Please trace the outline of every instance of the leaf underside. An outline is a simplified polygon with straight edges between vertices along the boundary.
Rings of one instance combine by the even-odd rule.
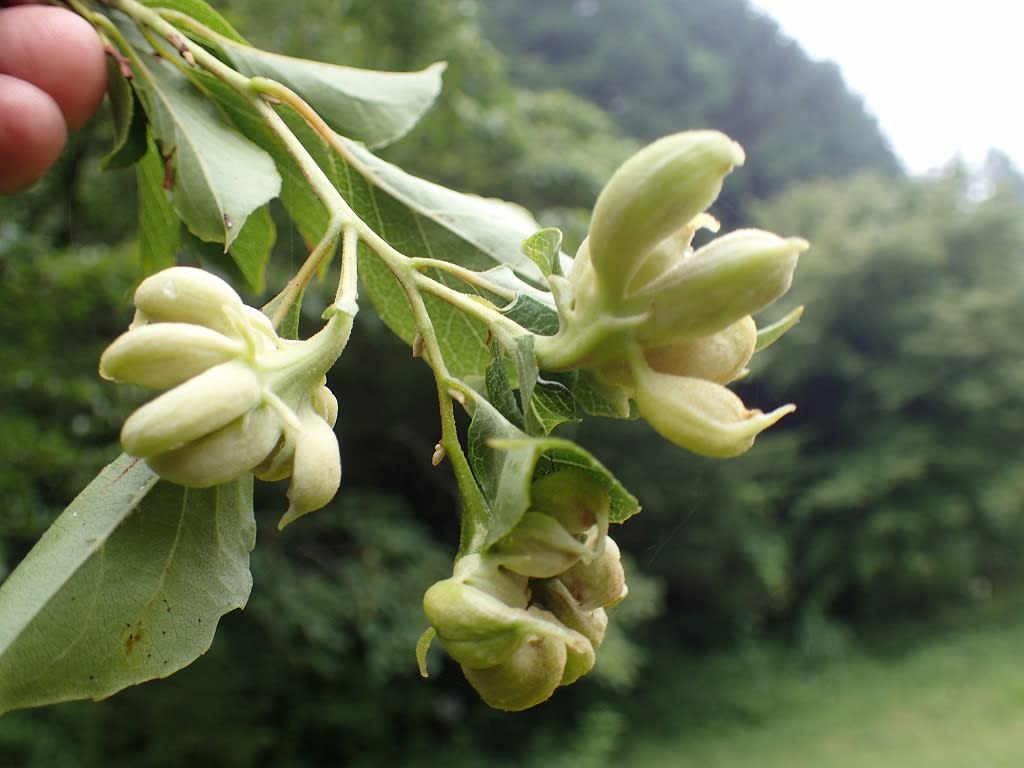
[[[400,73],[375,71],[284,56],[222,39],[218,45],[239,71],[248,76],[261,76],[283,84],[298,94],[339,134],[373,147],[379,147],[393,142],[405,135],[420,119],[440,93],[443,64],[434,64],[419,72]]]
[[[169,675],[194,661],[209,648],[220,616],[245,604],[250,591],[249,554],[255,542],[250,476],[216,488],[195,490],[160,482],[144,463],[123,454],[109,466],[72,502],[0,588],[0,711],[83,698],[104,698],[128,686]]]

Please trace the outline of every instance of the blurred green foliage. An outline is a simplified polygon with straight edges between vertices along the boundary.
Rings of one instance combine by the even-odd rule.
[[[95,365],[107,339],[120,333],[130,316],[125,301],[131,286],[130,249],[93,246],[53,248],[38,234],[15,234],[0,246],[0,297],[4,316],[0,349],[0,493],[5,502],[0,509],[0,580],[5,576],[47,525],[116,453],[116,438],[131,402],[131,395],[98,378]]]
[[[8,715],[0,722],[0,766],[350,766],[612,765],[632,726],[663,706],[687,709],[692,702],[656,696],[665,669],[691,670],[701,651],[771,638],[792,639],[811,656],[841,653],[857,631],[954,602],[976,601],[1022,580],[1024,338],[1017,327],[1024,296],[1022,178],[1006,159],[994,156],[980,177],[954,167],[939,178],[904,179],[876,126],[830,65],[812,62],[742,0],[475,3],[467,0],[311,0],[282,4],[228,0],[217,4],[255,44],[298,55],[376,68],[416,68],[447,59],[445,96],[420,127],[386,154],[410,170],[456,188],[517,200],[580,240],[589,207],[612,168],[645,138],[682,128],[719,127],[735,135],[748,150],[748,165],[731,176],[716,215],[810,240],[790,302],[808,304],[805,321],[761,356],[741,388],[745,401],[766,407],[793,400],[799,411],[759,439],[752,453],[728,463],[696,458],[666,444],[640,423],[590,421],[568,429],[613,469],[644,504],[644,513],[614,534],[629,555],[630,597],[619,607],[596,673],[533,712],[513,716],[485,710],[451,664],[431,655],[431,680],[419,680],[411,648],[424,624],[419,605],[424,588],[446,573],[457,539],[457,498],[448,472],[429,463],[438,431],[428,371],[368,311],[330,384],[341,400],[343,490],[331,507],[280,534],[273,530],[284,488],[260,486],[254,592],[247,611],[225,618],[211,653],[174,678],[130,690],[102,704],[73,704]],[[96,172],[110,130],[96,121],[77,136],[58,168],[28,195],[0,200],[0,300],[5,308],[0,349],[0,579],[115,449],[117,429],[135,394],[96,379],[99,351],[128,322],[130,289],[136,280],[132,175]],[[282,229],[278,256],[301,258],[302,238]]]
[[[1024,524],[1024,456],[1019,438],[1024,431],[1024,339],[1019,328],[1024,296],[1024,222],[1021,198],[1010,188],[982,192],[964,170],[953,167],[939,178],[898,181],[865,175],[845,185],[826,183],[786,192],[761,212],[765,221],[806,234],[816,245],[804,264],[791,300],[808,303],[811,315],[791,337],[767,352],[763,375],[773,396],[791,397],[801,404],[791,429],[798,446],[789,503],[778,511],[792,551],[801,553],[791,568],[792,588],[804,610],[831,609],[858,620],[925,608],[930,600],[956,595],[984,595],[1004,582],[1020,579]]]

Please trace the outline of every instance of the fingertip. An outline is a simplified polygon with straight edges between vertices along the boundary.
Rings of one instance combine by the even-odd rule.
[[[79,128],[94,114],[102,100],[106,86],[107,73],[103,46],[97,33],[85,19],[65,9],[46,6],[27,6],[0,10],[4,20],[0,27],[0,72],[28,81],[49,94],[59,107],[69,128]]]
[[[63,81],[63,88],[58,88],[51,94],[61,109],[68,127],[74,129],[81,127],[95,114],[105,94],[108,74],[104,49],[101,40],[93,27],[82,17],[59,8],[48,8],[47,10],[59,12],[61,19],[55,21],[54,33],[64,48],[66,60],[73,75]]]
[[[11,76],[0,74],[0,193],[7,194],[24,191],[36,183],[59,156],[66,142],[67,130],[62,110],[55,100],[45,92],[32,84]]]

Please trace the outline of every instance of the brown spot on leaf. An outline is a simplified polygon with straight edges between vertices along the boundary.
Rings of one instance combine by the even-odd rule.
[[[134,626],[128,623],[122,633],[122,643],[126,656],[131,656],[137,645],[144,637],[144,632],[141,624]]]

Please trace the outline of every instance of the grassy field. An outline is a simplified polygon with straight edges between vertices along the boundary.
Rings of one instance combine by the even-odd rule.
[[[761,651],[698,668],[665,690],[662,707],[664,721],[658,732],[635,739],[616,763],[619,768],[709,768],[746,766],[769,768],[1018,768],[1024,765],[1024,610],[1019,610],[1012,619],[930,634],[929,640],[893,649],[891,639],[885,652],[856,652],[815,664]],[[673,723],[672,709],[686,715]],[[652,677],[651,686],[667,684]]]

